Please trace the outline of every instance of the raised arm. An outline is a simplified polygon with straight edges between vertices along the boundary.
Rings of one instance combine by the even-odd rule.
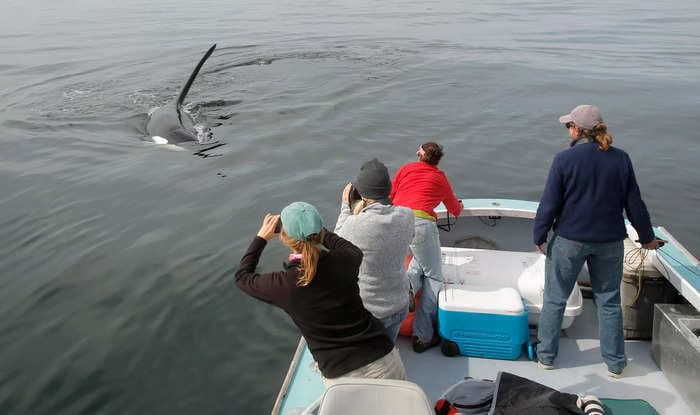
[[[267,241],[263,238],[256,236],[243,256],[240,262],[239,268],[235,275],[235,281],[237,286],[244,292],[253,297],[268,303],[277,305],[281,305],[286,293],[284,287],[284,279],[286,275],[285,271],[261,274],[255,272],[260,256],[266,245]]]
[[[235,276],[236,285],[243,291],[252,296],[263,301],[281,306],[288,293],[285,287],[285,283],[286,271],[275,272],[264,274],[259,274],[255,272],[260,257],[268,241],[276,235],[276,229],[280,219],[279,215],[273,215],[268,213],[265,217],[258,233],[251,243],[240,261],[239,268]]]
[[[340,213],[335,226],[334,232],[338,233],[352,213],[349,206],[349,194],[353,184],[349,183],[345,186],[341,198],[341,208]]]

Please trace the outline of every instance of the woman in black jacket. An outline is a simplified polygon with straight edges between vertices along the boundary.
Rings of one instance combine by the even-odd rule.
[[[241,290],[254,297],[283,309],[292,319],[306,340],[309,350],[316,361],[327,386],[340,377],[360,377],[405,379],[405,370],[397,349],[386,335],[382,323],[364,308],[358,286],[358,274],[363,255],[361,250],[346,240],[323,228],[320,215],[312,205],[302,202],[294,202],[283,209],[280,215],[267,214],[258,233],[241,260],[239,269],[236,275],[236,283]],[[286,269],[266,274],[256,274],[255,269],[267,241],[278,235],[276,229],[280,220],[282,225],[279,238],[291,251]]]

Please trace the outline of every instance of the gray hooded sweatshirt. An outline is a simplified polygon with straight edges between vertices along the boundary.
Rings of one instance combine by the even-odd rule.
[[[374,203],[364,208],[358,215],[353,215],[347,205],[343,203],[335,228],[335,233],[354,244],[362,251],[364,256],[359,271],[359,283],[360,295],[367,310],[380,319],[393,315],[406,308],[408,304],[409,281],[406,274],[405,261],[414,233],[414,215],[410,208]]]

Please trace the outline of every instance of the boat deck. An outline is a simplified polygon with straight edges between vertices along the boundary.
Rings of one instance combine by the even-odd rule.
[[[397,344],[406,368],[408,379],[422,387],[431,402],[435,402],[442,392],[465,376],[482,379],[495,379],[498,371],[506,371],[535,381],[561,391],[577,394],[592,394],[602,398],[629,399],[645,399],[662,415],[688,415],[696,413],[669,382],[652,358],[650,341],[626,340],[626,349],[629,362],[622,379],[613,379],[607,375],[607,369],[601,358],[595,306],[592,300],[585,299],[582,314],[576,318],[571,326],[562,333],[559,356],[555,363],[556,369],[547,371],[538,368],[535,362],[528,360],[524,352],[519,360],[512,361],[459,356],[446,358],[437,346],[421,354],[413,353],[409,338],[399,337]],[[324,390],[319,373],[307,348],[303,342],[296,358],[298,363],[290,374],[289,389],[274,412],[287,415],[298,414],[320,398]]]
[[[593,394],[600,398],[645,399],[661,414],[684,415],[700,413],[700,408],[693,408],[681,397],[652,358],[650,341],[626,341],[626,350],[629,362],[622,379],[608,378],[606,367],[601,358],[595,305],[592,300],[584,300],[582,313],[563,334],[555,370],[546,371],[539,368],[523,354],[519,360],[513,361],[464,357],[445,357],[437,347],[418,355],[412,351],[409,339],[400,337],[397,342],[409,379],[422,387],[431,401],[435,402],[444,390],[466,376],[484,379],[495,379],[499,371],[506,371],[535,381],[561,391],[578,394]],[[463,199],[464,210],[459,219],[447,218],[444,208],[435,209],[444,224],[449,223],[450,230],[441,230],[440,237],[443,246],[524,252],[532,252],[531,229],[537,206],[535,202],[501,199]],[[288,415],[301,414],[322,396],[324,389],[319,372],[302,338],[272,413]],[[669,240],[668,244],[652,258],[656,267],[696,309],[700,309],[700,266],[698,261],[663,228],[656,228],[657,235]]]
[[[652,358],[650,341],[626,341],[626,350],[629,362],[622,379],[613,379],[607,375],[607,369],[600,355],[595,304],[589,299],[584,301],[583,313],[575,319],[572,325],[562,333],[559,356],[555,364],[556,369],[548,371],[538,368],[535,362],[528,360],[524,353],[518,361],[497,360],[469,357],[444,357],[437,346],[419,355],[412,351],[409,339],[400,337],[397,343],[406,367],[408,379],[422,387],[431,401],[435,402],[444,390],[465,376],[482,379],[495,379],[499,371],[509,372],[535,381],[561,391],[577,394],[592,394],[602,398],[633,399],[643,399],[652,404],[660,414],[677,415],[686,415],[695,413],[672,386]]]

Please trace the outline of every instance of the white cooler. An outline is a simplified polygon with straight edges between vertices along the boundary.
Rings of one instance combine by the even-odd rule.
[[[517,290],[527,306],[529,325],[537,325],[542,310],[545,278],[544,272],[545,256],[535,252],[518,252],[478,249],[442,247],[442,270],[445,281],[453,284],[471,286],[511,287]],[[563,329],[568,328],[572,323],[575,317],[581,314],[583,305],[583,298],[579,288],[575,285],[567,302],[562,325]]]

